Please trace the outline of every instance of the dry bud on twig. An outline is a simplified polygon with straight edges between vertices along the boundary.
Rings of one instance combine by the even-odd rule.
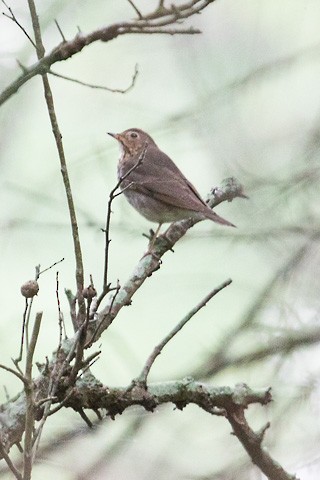
[[[96,290],[95,289],[92,285],[89,285],[89,286],[83,289],[82,293],[84,298],[92,300],[97,294]]]

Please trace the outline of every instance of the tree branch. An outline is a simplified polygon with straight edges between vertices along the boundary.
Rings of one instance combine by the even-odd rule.
[[[17,19],[11,8],[6,4],[5,0],[2,0],[2,2],[5,6],[9,12],[9,14],[7,14],[4,12],[3,11],[3,15],[7,18],[11,20],[17,25],[27,38],[33,46],[35,48],[36,48],[36,44],[27,32],[26,30],[20,23]]]
[[[100,336],[111,324],[123,306],[129,305],[134,294],[141,286],[147,278],[160,268],[159,261],[164,254],[172,249],[176,242],[182,238],[190,228],[196,224],[201,220],[187,219],[178,222],[172,223],[162,235],[158,236],[149,254],[142,257],[128,281],[123,285],[119,291],[116,299],[113,303],[112,309],[109,307],[113,297],[109,297],[109,302],[103,310],[97,314],[96,320],[90,323],[90,330],[94,332],[94,339],[97,340]],[[229,186],[225,186],[225,192],[226,200],[231,201],[238,197],[242,197],[243,188],[238,181],[238,189],[233,187],[229,190]],[[210,205],[212,209],[215,204],[215,190],[212,191]],[[216,199],[220,204],[220,198]],[[88,341],[88,347],[91,341]]]
[[[32,374],[33,361],[34,353],[38,338],[42,317],[42,312],[38,312],[36,316],[32,335],[29,347],[27,353],[25,376],[26,382],[25,386],[26,404],[25,429],[24,446],[23,480],[30,480],[32,471],[33,461],[33,437],[35,418],[35,398]]]
[[[62,79],[87,87],[94,89],[99,89],[108,91],[113,93],[117,93],[124,94],[128,92],[134,87],[138,73],[138,65],[135,65],[134,73],[133,73],[130,85],[127,88],[123,89],[116,89],[104,86],[92,84],[75,79],[71,77],[56,73],[51,70],[48,71],[49,74]]]
[[[166,337],[155,347],[153,351],[148,358],[144,367],[142,371],[138,377],[133,381],[133,385],[136,384],[140,384],[146,389],[147,378],[151,368],[156,359],[161,353],[163,349],[169,342],[186,324],[197,312],[201,309],[217,294],[232,283],[232,279],[228,279],[218,287],[213,290],[195,307],[186,315]]]
[[[67,198],[74,248],[76,267],[77,298],[79,308],[77,322],[78,326],[83,323],[85,316],[85,309],[84,300],[82,294],[84,283],[84,275],[81,248],[77,220],[68,172],[61,133],[59,128],[51,89],[47,74],[42,72],[42,78],[46,103],[55,140],[60,162],[64,186]],[[40,61],[44,58],[45,52],[44,46],[42,42],[41,30],[34,0],[28,0],[29,7],[36,43],[38,60]]]
[[[267,476],[268,480],[299,480],[296,476],[288,473],[272,458],[262,446],[262,440],[265,432],[269,425],[269,423],[257,433],[252,430],[248,424],[244,414],[244,406],[235,404],[231,408],[227,408],[226,417],[233,428],[233,432],[241,443],[249,455],[253,463]]]
[[[6,101],[24,85],[28,81],[36,75],[43,75],[49,72],[50,68],[53,64],[70,58],[92,43],[99,41],[108,42],[116,38],[121,35],[132,34],[149,34],[153,33],[162,34],[196,34],[201,32],[193,28],[168,30],[161,28],[175,23],[179,20],[183,20],[192,16],[204,9],[216,0],[193,0],[171,9],[158,8],[152,13],[146,16],[142,19],[138,19],[130,22],[122,22],[103,27],[85,35],[79,32],[73,39],[67,41],[63,41],[48,54],[43,54],[38,57],[38,62],[24,70],[23,74],[8,86],[0,95],[0,105]]]
[[[123,190],[117,193],[117,191],[123,182],[138,166],[142,164],[145,157],[148,146],[148,143],[146,142],[142,151],[136,163],[133,167],[128,170],[124,176],[120,177],[117,183],[110,193],[107,208],[106,223],[104,233],[105,231],[105,256],[104,267],[103,286],[103,290],[97,302],[97,308],[101,301],[109,290],[108,281],[109,255],[109,249],[111,240],[110,235],[111,209],[113,200],[122,193]]]

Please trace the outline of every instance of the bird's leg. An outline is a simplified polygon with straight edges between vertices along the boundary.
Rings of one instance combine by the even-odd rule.
[[[148,237],[150,241],[149,242],[148,249],[143,256],[144,257],[148,255],[151,255],[158,260],[160,260],[154,252],[152,252],[152,250],[153,248],[158,235],[162,224],[160,223],[157,228],[155,232],[154,233],[151,229],[150,232],[152,235],[151,237],[147,236],[147,239]],[[144,236],[146,236],[145,234]]]
[[[148,253],[149,251],[150,253],[153,248],[157,237],[161,228],[162,224],[163,223],[159,223],[159,224],[155,232],[154,232],[152,237],[149,243],[148,249]]]

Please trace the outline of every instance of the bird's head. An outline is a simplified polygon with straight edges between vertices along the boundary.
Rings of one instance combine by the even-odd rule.
[[[136,128],[132,128],[124,131],[124,132],[117,134],[108,132],[109,135],[116,139],[119,143],[124,153],[127,153],[131,155],[135,155],[139,154],[146,145],[152,145],[156,146],[154,141],[148,134],[141,130]]]

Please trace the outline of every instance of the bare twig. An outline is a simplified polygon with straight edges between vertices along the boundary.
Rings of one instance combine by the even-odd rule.
[[[70,387],[75,383],[77,376],[78,373],[82,365],[83,356],[83,352],[85,344],[86,334],[85,324],[83,324],[79,329],[79,334],[77,346],[75,354],[75,360],[72,369],[68,378],[68,383]]]
[[[57,20],[56,19],[54,20],[58,30],[62,38],[62,41],[65,42],[66,42],[66,39],[59,24]]]
[[[59,335],[58,352],[61,348],[63,332],[64,332],[64,337],[67,338],[65,325],[62,311],[61,310],[59,294],[59,273],[57,270],[56,275],[56,296],[58,311],[58,317],[59,331]]]
[[[50,409],[48,416],[50,416],[54,414],[60,410],[67,402],[71,397],[73,393],[73,388],[71,388],[67,395],[64,398],[56,407]]]
[[[190,34],[201,33],[200,30],[190,28],[182,29],[165,29],[163,27],[177,23],[177,20],[183,20],[192,16],[200,12],[216,0],[193,0],[188,1],[178,6],[179,16],[176,12],[177,8],[156,8],[151,14],[147,15],[142,19],[139,18],[130,22],[120,22],[96,30],[86,35],[79,33],[72,39],[57,46],[47,55],[42,54],[39,58],[38,62],[30,67],[19,77],[6,88],[0,95],[0,105],[6,101],[24,85],[29,80],[36,75],[43,75],[48,72],[53,64],[60,61],[65,60],[78,53],[84,48],[94,42],[99,41],[108,42],[121,35],[132,34],[145,34],[149,35],[153,33],[160,34]],[[39,46],[37,40],[35,45]]]
[[[54,367],[51,373],[51,377],[49,382],[47,398],[51,397],[51,399],[55,397],[58,386],[62,376],[64,373],[66,368],[74,356],[75,352],[79,339],[79,338],[81,332],[79,328],[70,342],[68,353],[63,352],[62,348],[57,354],[57,357],[54,364]],[[43,429],[47,419],[50,414],[51,405],[53,401],[49,399],[45,405],[44,410],[39,426],[35,432],[33,441],[34,445],[34,456],[38,449]],[[60,355],[63,359],[58,359]]]
[[[92,298],[96,297],[96,291],[93,282],[92,275],[90,275],[90,286],[86,289],[87,293],[85,297],[87,301],[86,310],[86,317],[84,323],[80,326],[79,331],[79,336],[76,351],[74,364],[70,373],[68,381],[70,387],[77,380],[78,372],[82,368],[83,364],[83,352],[86,347],[86,341],[87,333],[90,317],[90,310]]]
[[[104,330],[108,328],[122,307],[130,304],[132,297],[145,281],[149,277],[159,268],[159,260],[166,252],[170,251],[175,244],[185,235],[187,231],[200,221],[195,219],[187,219],[171,224],[166,231],[157,238],[149,255],[145,255],[141,258],[128,281],[123,284],[120,290],[117,298],[113,305],[112,309],[110,309],[110,304],[105,306],[96,317],[96,325],[98,326],[95,338],[97,340]],[[239,196],[239,191],[232,189],[228,190],[226,185],[226,200],[231,201]],[[214,200],[211,206],[214,207]],[[214,198],[214,193],[211,194]]]
[[[70,310],[70,314],[72,322],[75,331],[77,329],[76,316],[76,297],[72,292],[70,289],[65,289],[65,293],[69,304]]]
[[[7,464],[9,468],[17,480],[23,480],[22,474],[20,473],[11,460],[2,443],[0,441],[0,452],[2,456]]]
[[[137,14],[139,18],[139,19],[143,19],[143,16],[139,10],[135,5],[132,0],[128,0],[128,1]]]
[[[32,297],[28,305],[27,313],[26,317],[25,326],[25,333],[26,345],[27,351],[29,348],[29,325],[30,321],[31,313],[34,297]]]
[[[143,163],[146,153],[148,147],[148,143],[146,142],[142,151],[135,165],[126,172],[126,174],[119,178],[118,182],[115,186],[111,191],[109,195],[109,199],[107,209],[106,224],[104,232],[105,232],[105,260],[104,265],[103,288],[103,293],[104,291],[108,292],[107,286],[108,284],[109,253],[109,248],[111,240],[110,237],[110,226],[112,210],[111,210],[113,199],[123,192],[116,193],[118,189],[126,178],[140,165]],[[102,296],[101,294],[97,301],[97,308],[106,294]]]
[[[3,388],[6,400],[9,401],[10,399],[9,393],[7,388],[6,385],[3,385]]]
[[[51,265],[43,270],[38,272],[38,276],[36,276],[36,278],[37,280],[40,276],[41,275],[55,266],[60,263],[64,261],[65,259],[63,258],[55,262]],[[39,268],[40,270],[40,265]]]
[[[24,442],[24,456],[23,475],[23,479],[27,480],[31,479],[32,466],[33,462],[33,456],[32,452],[33,446],[34,416],[34,389],[32,375],[33,357],[39,334],[42,317],[42,312],[36,313],[36,316],[33,331],[27,353],[25,376],[27,384],[25,385],[26,403],[25,433]]]
[[[258,433],[254,432],[250,427],[245,417],[244,412],[245,407],[234,404],[231,407],[226,409],[226,416],[233,428],[233,432],[241,443],[251,458],[252,462],[264,473],[269,480],[299,480],[296,476],[288,473],[273,459],[262,445],[262,440],[265,432],[269,425],[264,426]]]
[[[26,380],[24,376],[21,373],[14,370],[9,367],[6,366],[2,364],[0,364],[0,369],[2,369],[14,375],[25,384],[26,384]]]
[[[40,407],[49,401],[52,402],[56,401],[59,399],[56,397],[47,397],[40,400],[40,401],[35,403],[35,407],[38,408]]]
[[[93,424],[82,408],[80,408],[77,411],[81,417],[90,429],[94,428],[93,427]]]
[[[84,300],[82,294],[84,278],[82,255],[77,220],[68,172],[61,133],[59,128],[51,89],[47,74],[42,73],[42,77],[46,102],[52,128],[58,152],[65,191],[66,193],[73,239],[76,265],[76,273],[77,295],[78,304],[79,308],[77,322],[80,326],[83,322],[85,311]],[[34,0],[28,0],[29,8],[36,42],[37,54],[39,61],[45,56],[45,51],[42,39],[40,26]]]
[[[14,360],[15,365],[17,365],[22,360],[23,352],[24,338],[26,322],[26,318],[28,309],[28,298],[25,298],[25,307],[23,315],[22,330],[21,335],[20,350],[18,358]]]
[[[144,367],[142,371],[138,377],[133,381],[133,385],[138,383],[146,387],[147,379],[148,375],[153,364],[156,359],[161,353],[163,349],[168,343],[186,324],[197,312],[201,309],[216,295],[222,290],[231,284],[233,280],[229,279],[213,290],[196,306],[186,315],[166,337],[155,347],[153,351],[148,358]]]
[[[26,333],[26,344],[28,349],[29,340],[28,335],[29,337],[29,323],[31,312],[34,297],[32,297],[29,304],[27,297],[26,299],[25,308],[23,316],[22,330],[21,339],[20,350],[18,358],[13,360],[17,368],[22,359],[23,353],[24,337]],[[64,257],[61,260],[57,261],[48,267],[41,271],[40,270],[40,264],[35,267],[36,274],[35,272],[35,280],[37,281],[41,275],[49,270],[56,265],[64,261]],[[59,313],[60,315],[60,303],[58,298],[58,303]],[[58,292],[57,293],[58,296]]]
[[[56,73],[51,70],[48,73],[58,78],[59,78],[76,83],[80,85],[94,89],[99,89],[108,91],[113,93],[117,93],[124,94],[130,91],[134,86],[139,72],[138,71],[138,66],[136,63],[130,85],[127,88],[123,89],[117,89],[104,86],[100,85],[91,84],[71,77]]]
[[[117,412],[117,407],[123,410],[129,406],[139,402],[136,396],[131,398],[129,391],[127,399],[126,394],[127,386],[120,391],[120,397],[116,397],[116,390],[111,392],[111,396],[106,395],[110,389],[104,389],[100,400],[92,398],[97,404],[88,406],[84,402],[100,391],[91,387],[90,394],[77,398],[77,391],[85,382],[80,383],[69,398],[70,401],[63,402],[63,394],[59,389],[60,382],[63,374],[70,370],[70,362],[74,357],[80,332],[78,330],[73,337],[65,341],[59,353],[55,353],[53,358],[34,381],[38,392],[44,392],[37,401],[44,397],[49,399],[44,406],[43,415],[34,434],[34,452],[36,452],[39,444],[42,430],[50,412],[52,404],[50,398],[58,396],[65,406],[79,405],[83,408],[110,408],[110,412]],[[159,260],[197,221],[184,220],[171,225],[166,232],[159,237],[155,243],[154,250],[156,258],[151,255],[145,256],[140,260],[128,280],[122,285],[116,298],[110,296],[109,303],[96,316],[96,320],[92,322],[94,327],[99,324],[99,330],[96,337],[96,341],[102,333],[113,321],[124,306],[129,304],[134,295],[148,277],[152,275],[158,268]],[[10,429],[10,440],[8,440],[8,446],[15,444],[20,440],[24,427],[23,417],[20,410],[25,411],[25,396],[23,392],[15,401],[10,402],[10,412],[5,408],[3,415],[10,414],[10,425],[14,419],[15,427]],[[179,392],[182,388],[180,384],[176,393],[172,392],[172,385],[167,390],[164,384],[164,396],[155,398],[157,402],[162,403],[172,400],[174,402],[181,398]],[[230,195],[225,199],[230,201],[237,196],[234,191],[230,191]],[[68,291],[69,302],[73,305],[73,295]],[[148,394],[153,392],[150,384],[148,384]],[[190,401],[197,401],[197,397],[190,396]],[[8,431],[4,425],[3,431],[6,435]],[[87,368],[82,366],[82,373]],[[219,408],[224,405],[215,405]]]
[[[85,368],[83,367],[90,365],[92,361],[98,357],[101,353],[101,350],[98,351],[93,353],[86,358],[83,362],[81,368]]]
[[[100,351],[99,355],[95,358],[89,363],[84,367],[83,367],[81,372],[77,377],[76,382],[89,370],[92,366],[93,365],[99,360],[100,356],[99,356],[101,352]]]
[[[109,314],[112,309],[113,306],[121,287],[118,278],[117,283],[117,285],[114,290],[116,291],[112,297],[109,307]],[[89,347],[90,346],[94,343],[95,339],[96,336],[99,330],[100,324],[98,323],[95,329],[93,334],[89,339],[87,343],[85,348]]]
[[[2,2],[10,13],[10,15],[5,13],[6,12],[2,12],[4,16],[11,20],[18,26],[28,39],[35,49],[36,47],[36,45],[32,38],[29,35],[25,29],[19,22],[13,12],[11,8],[6,4],[5,0],[2,0]]]

